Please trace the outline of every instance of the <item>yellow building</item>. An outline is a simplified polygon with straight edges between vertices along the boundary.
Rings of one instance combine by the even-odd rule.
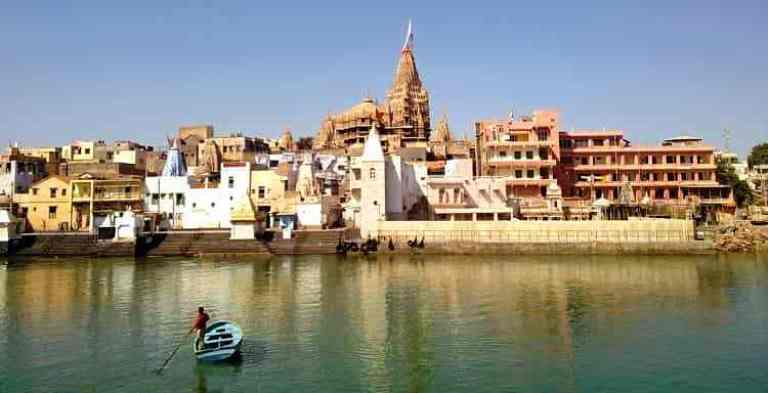
[[[72,221],[71,227],[80,230],[92,230],[94,222],[97,218],[109,216],[111,213],[129,210],[136,212],[143,211],[143,180],[139,177],[123,177],[107,179],[98,179],[85,176],[71,181]]]
[[[71,144],[63,146],[61,149],[61,158],[68,161],[106,161],[108,158],[108,150],[106,144],[102,141],[92,142],[94,141],[76,141]]]
[[[295,178],[289,164],[286,164],[274,169],[259,169],[251,171],[250,199],[259,212],[266,214],[283,213],[291,213],[295,212],[295,202],[296,198],[295,187]]]
[[[63,176],[50,176],[32,184],[27,193],[14,194],[14,202],[25,217],[29,225],[34,232],[57,231],[69,231],[72,208],[70,186],[71,179]]]

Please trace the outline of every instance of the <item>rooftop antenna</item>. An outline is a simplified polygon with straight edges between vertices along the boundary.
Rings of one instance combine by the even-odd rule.
[[[730,145],[732,134],[732,132],[727,128],[722,131],[722,135],[724,142],[724,151],[726,152],[730,152]]]

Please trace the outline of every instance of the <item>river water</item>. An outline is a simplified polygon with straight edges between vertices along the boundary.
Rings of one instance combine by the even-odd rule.
[[[768,385],[768,262],[756,256],[702,257],[457,257],[408,256],[341,259],[318,257],[124,260],[118,259],[47,259],[6,262],[0,267],[0,392],[358,392],[362,391],[405,392],[765,392]],[[214,319],[230,319],[240,324],[246,336],[241,362],[232,364],[200,365],[193,359],[191,341],[185,338],[199,304],[209,309]],[[179,341],[185,343],[162,375],[153,374]]]

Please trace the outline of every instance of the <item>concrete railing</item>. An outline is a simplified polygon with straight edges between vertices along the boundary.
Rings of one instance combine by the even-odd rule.
[[[689,220],[669,219],[643,219],[623,221],[513,221],[509,222],[489,221],[379,221],[374,233],[399,242],[416,239],[434,243],[466,242],[481,243],[581,243],[593,242],[622,243],[678,242],[693,240],[693,222]]]

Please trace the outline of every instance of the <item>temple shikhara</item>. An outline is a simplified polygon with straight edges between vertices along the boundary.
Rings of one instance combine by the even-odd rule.
[[[373,124],[378,125],[383,152],[396,152],[401,148],[413,146],[425,146],[429,140],[431,128],[429,94],[422,82],[418,72],[414,56],[413,34],[410,22],[406,39],[402,48],[393,83],[384,102],[380,103],[368,96],[362,102],[343,112],[325,117],[314,141],[314,148],[318,150],[344,152],[353,154],[362,152],[363,144]]]

